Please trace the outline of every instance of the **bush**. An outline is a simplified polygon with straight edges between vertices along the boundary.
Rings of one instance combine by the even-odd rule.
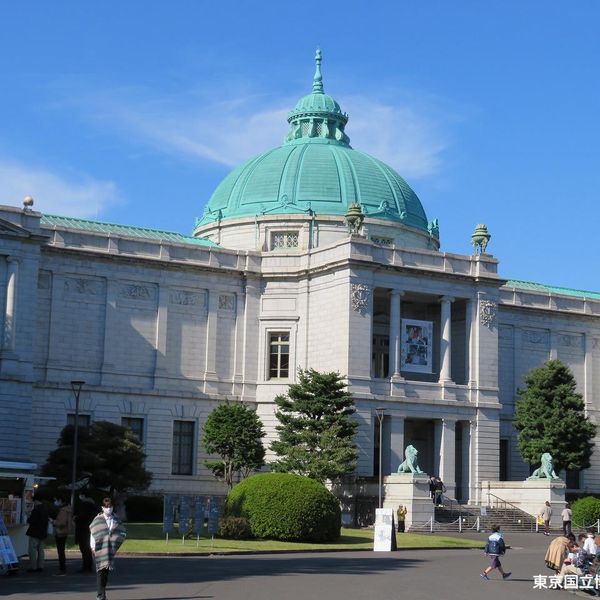
[[[227,498],[224,511],[224,517],[242,517],[248,520],[253,536],[257,538],[301,542],[330,542],[339,538],[341,527],[341,513],[338,501],[321,483],[303,476],[289,473],[264,473],[252,476],[241,482],[231,490]]]
[[[242,517],[238,517],[228,516],[229,517],[222,518],[219,523],[218,536],[222,538],[239,540],[252,538],[253,536],[250,524],[246,518]]]
[[[578,527],[591,526],[595,524],[600,517],[600,499],[591,496],[587,496],[575,501],[572,505],[572,516],[573,524]]]
[[[162,522],[163,518],[163,496],[138,496],[129,496],[125,501],[125,504],[128,522],[142,522],[146,523],[153,522]]]

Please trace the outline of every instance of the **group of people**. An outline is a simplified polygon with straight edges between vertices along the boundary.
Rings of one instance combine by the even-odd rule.
[[[50,523],[53,527],[59,562],[59,575],[66,575],[66,561],[65,548],[68,535],[74,529],[75,541],[79,546],[82,559],[82,565],[78,572],[85,573],[97,572],[97,600],[106,600],[106,587],[109,573],[114,567],[115,554],[126,537],[126,530],[121,520],[114,513],[111,498],[104,498],[99,513],[95,503],[91,498],[82,493],[75,507],[74,516],[70,507],[62,498],[55,499],[52,512],[40,499],[34,499],[34,507],[28,519],[28,528],[26,534],[29,538],[29,565],[28,572],[42,572],[44,568],[45,541],[48,536]]]
[[[544,559],[547,567],[554,571],[561,579],[566,575],[593,575],[600,572],[600,548],[597,544],[595,529],[591,528],[585,533],[581,533],[577,537],[572,533],[564,534],[556,538],[550,543]]]
[[[545,504],[537,518],[538,524],[544,526],[543,535],[550,536],[550,522],[552,515],[552,508],[550,502],[546,500]],[[572,533],[572,511],[569,503],[566,503],[565,507],[561,513],[562,525],[564,537]]]
[[[431,476],[429,480],[429,490],[432,501],[435,506],[443,506],[443,495],[446,491],[446,487],[440,477],[435,476]]]

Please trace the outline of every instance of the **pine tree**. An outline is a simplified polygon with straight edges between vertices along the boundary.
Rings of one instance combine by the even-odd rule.
[[[350,418],[355,411],[352,397],[348,392],[340,374],[335,372],[323,373],[311,369],[298,371],[298,383],[290,385],[287,395],[279,395],[275,399],[278,408],[276,416],[280,424],[276,428],[279,434],[279,439],[271,443],[271,449],[281,458],[270,465],[273,471],[292,472],[307,476],[319,481],[336,480],[353,471],[356,465],[357,453],[353,440],[358,424]]]
[[[265,450],[261,440],[264,435],[261,421],[253,410],[239,403],[224,403],[215,408],[209,415],[203,427],[203,445],[207,453],[220,456],[220,460],[216,461],[208,460],[204,462],[216,478],[224,480],[230,489],[233,485],[235,473],[239,473],[242,478],[259,469],[264,465]]]
[[[573,375],[568,366],[558,360],[550,360],[540,367],[532,370],[525,377],[526,388],[518,390],[519,399],[516,406],[514,424],[518,432],[518,444],[521,455],[526,463],[537,465],[543,453],[548,452],[552,455],[555,470],[581,470],[589,467],[596,427],[585,415],[585,407],[582,395],[576,392],[576,383]]]

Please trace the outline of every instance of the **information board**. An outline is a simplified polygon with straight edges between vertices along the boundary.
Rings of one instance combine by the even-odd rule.
[[[177,495],[164,495],[163,506],[163,532],[168,534],[173,532],[174,524],[174,519],[175,507],[177,506],[179,498]]]
[[[0,515],[0,570],[3,571],[14,570],[18,569],[18,560],[11,539],[8,534],[8,531],[4,522],[2,515]]]
[[[195,496],[194,515],[194,534],[198,537],[202,535],[204,528],[205,511],[204,504],[204,496]]]
[[[391,551],[396,549],[396,541],[394,527],[394,522],[393,509],[389,508],[383,508],[379,509],[376,509],[376,519],[374,531],[374,551]]]
[[[179,519],[178,523],[179,527],[179,532],[181,536],[185,536],[188,532],[190,527],[190,522],[191,504],[192,498],[188,496],[180,496]]]
[[[210,506],[208,522],[208,533],[212,536],[217,534],[219,522],[220,510],[220,498],[217,496],[211,496],[210,501]]]

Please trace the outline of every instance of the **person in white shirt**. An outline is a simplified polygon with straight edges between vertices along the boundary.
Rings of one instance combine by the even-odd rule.
[[[596,556],[598,549],[595,540],[595,533],[593,528],[589,528],[588,531],[587,537],[583,545],[583,549],[593,560]]]
[[[571,524],[572,526],[572,511],[570,506],[571,505],[567,503],[561,514],[562,521],[563,525],[563,532],[565,536],[567,536],[572,533]]]

